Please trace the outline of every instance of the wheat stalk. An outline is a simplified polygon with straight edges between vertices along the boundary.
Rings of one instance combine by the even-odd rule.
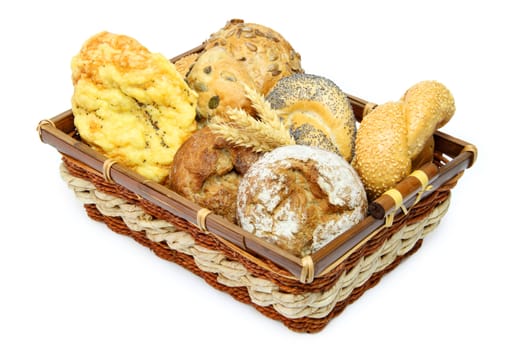
[[[215,116],[209,124],[211,131],[224,138],[226,141],[235,145],[251,148],[256,152],[267,152],[272,150],[277,147],[294,144],[294,140],[284,128],[276,129],[271,124],[264,121],[259,121],[248,114],[245,110],[239,109],[228,109],[225,117]]]
[[[250,100],[252,105],[257,112],[259,118],[269,124],[273,127],[277,129],[284,129],[284,127],[277,111],[272,108],[270,103],[264,98],[264,96],[244,83],[242,83],[243,87],[245,91],[245,96]]]
[[[254,118],[243,109],[235,108],[230,108],[226,110],[225,116],[214,116],[208,124],[212,132],[222,137],[228,142],[235,145],[251,148],[256,152],[267,152],[272,150],[277,147],[295,144],[294,140],[282,122],[277,111],[272,108],[269,102],[265,100],[264,96],[259,93],[246,84],[242,83],[245,92],[245,96],[249,99],[260,120]]]

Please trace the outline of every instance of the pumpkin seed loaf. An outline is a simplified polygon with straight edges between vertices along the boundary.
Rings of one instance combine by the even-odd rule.
[[[239,108],[251,112],[251,102],[245,95],[244,84],[251,88],[255,88],[255,84],[242,63],[234,59],[234,57],[222,47],[213,47],[208,50],[204,51],[197,59],[187,74],[186,80],[191,88],[198,92],[197,111],[199,116],[206,120],[215,115],[224,116],[229,108]]]

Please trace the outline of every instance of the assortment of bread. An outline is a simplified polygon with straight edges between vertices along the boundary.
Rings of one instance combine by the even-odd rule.
[[[267,26],[232,19],[205,41],[201,51],[188,55],[173,63],[160,54],[150,52],[133,38],[106,32],[100,33],[87,40],[72,61],[74,91],[72,101],[75,126],[82,140],[108,157],[163,185],[251,233],[299,257],[311,254],[362,220],[367,213],[368,203],[403,179],[416,167],[433,159],[433,132],[449,121],[455,111],[453,95],[441,84],[434,81],[423,81],[408,89],[400,100],[379,105],[357,125],[348,97],[331,79],[303,72],[300,56],[282,35]]]

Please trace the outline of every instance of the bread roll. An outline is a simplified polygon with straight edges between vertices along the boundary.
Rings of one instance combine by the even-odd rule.
[[[74,90],[72,100],[72,107],[75,125],[81,137],[85,142],[105,155],[130,168],[147,178],[157,182],[163,182],[168,175],[173,157],[178,148],[198,127],[195,119],[197,95],[185,82],[172,63],[162,55],[150,52],[132,37],[105,32],[95,35],[85,42],[80,51],[71,61]]]
[[[280,78],[303,71],[301,67],[301,57],[292,47],[288,41],[279,33],[272,29],[262,25],[254,23],[245,23],[241,20],[236,19],[230,21],[222,28],[218,31],[212,34],[209,39],[205,42],[205,50],[218,46],[225,48],[235,59],[243,64],[255,83],[257,91],[265,95]]]
[[[417,157],[434,131],[444,126],[451,119],[455,112],[455,104],[454,99],[450,91],[442,84],[436,81],[422,81],[409,88],[404,95],[401,100],[404,104],[406,110],[408,138],[409,155],[411,159]]]
[[[236,209],[237,191],[240,178],[254,161],[258,159],[258,155],[246,148],[230,146],[221,138],[212,133],[207,126],[192,135],[180,148],[175,155],[167,184],[168,187],[190,200],[203,207],[208,209],[234,223],[236,222]]]
[[[297,144],[316,146],[337,153],[350,162],[353,156],[356,128],[356,123],[353,111],[347,95],[332,81],[320,76],[309,74],[295,74],[281,79],[265,98],[271,103],[272,108],[279,110],[284,122]]]
[[[356,147],[356,154],[353,165],[361,177],[369,198],[374,199],[410,174],[411,162],[408,156],[407,127],[403,104],[399,102],[389,102],[378,106],[363,119],[357,132]]]
[[[377,107],[364,117],[357,132],[356,143],[356,152],[353,165],[359,174],[366,189],[369,200],[373,200],[389,189],[393,187],[413,170],[413,166],[420,166],[425,161],[431,161],[433,157],[433,141],[432,136],[436,129],[446,124],[454,114],[455,110],[454,100],[449,90],[441,83],[434,81],[422,81],[409,88],[401,99],[396,102],[388,102]]]
[[[254,83],[243,64],[235,59],[222,47],[212,47],[201,54],[193,65],[187,76],[187,81],[190,87],[198,92],[198,97],[197,110],[200,116],[207,119],[215,115],[224,116],[229,108],[239,108],[250,112],[252,111],[251,102],[245,95],[244,85],[254,89]]]
[[[237,215],[240,226],[245,230],[274,244],[298,256],[304,256],[315,252],[335,237],[349,229],[364,217],[367,207],[366,194],[357,174],[343,158],[331,152],[314,147],[302,145],[282,146],[266,154],[251,166],[240,182],[237,203]]]

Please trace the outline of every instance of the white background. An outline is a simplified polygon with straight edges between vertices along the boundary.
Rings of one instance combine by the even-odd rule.
[[[516,167],[521,164],[525,89],[523,11],[518,8],[519,1],[339,1],[321,0],[314,2],[256,1],[118,1],[10,1],[0,4],[0,78],[2,121],[0,129],[1,170],[0,311],[0,349],[163,349],[193,346],[201,348],[324,349],[348,348],[423,349],[472,348],[524,349],[525,345],[522,335],[525,311],[523,277],[525,237],[523,217],[523,172]],[[301,55],[305,71],[332,78],[345,92],[379,103],[399,98],[409,86],[423,79],[436,79],[447,85],[456,98],[457,113],[443,131],[475,144],[479,150],[479,161],[466,172],[453,192],[451,208],[439,227],[427,237],[421,249],[332,321],[320,334],[297,334],[213,288],[179,266],[164,261],[130,239],[114,233],[87,218],[80,203],[58,175],[60,157],[54,148],[40,142],[36,130],[38,122],[68,109],[72,92],[69,61],[88,37],[102,30],[131,35],[151,50],[171,57],[197,45],[232,18],[241,18],[279,30]]]

